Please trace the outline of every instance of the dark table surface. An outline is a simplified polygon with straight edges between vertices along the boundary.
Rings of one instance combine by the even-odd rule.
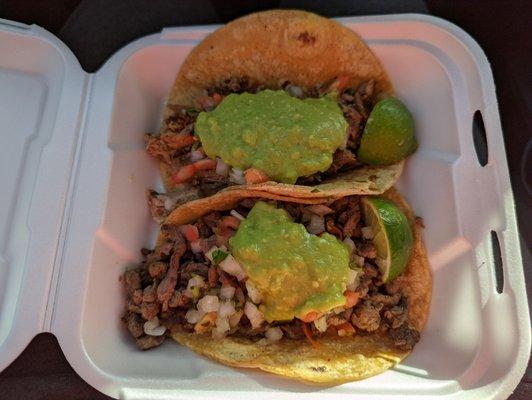
[[[291,1],[236,1],[196,0],[192,1],[142,0],[117,1],[89,0],[38,1],[0,0],[0,17],[30,24],[35,23],[55,34],[71,48],[86,71],[93,72],[115,51],[133,39],[158,31],[161,27],[225,22],[252,11],[278,7],[307,9],[329,16],[415,12],[428,13],[447,19],[463,28],[477,40],[486,53],[493,69],[513,189],[517,208],[528,293],[531,293],[532,267],[530,251],[532,240],[532,130],[531,111],[532,76],[530,72],[532,53],[532,1],[526,1],[400,1],[382,0],[354,1],[332,0],[325,2],[297,0]],[[65,399],[109,399],[83,381],[70,367],[53,335],[44,333],[35,337],[22,354],[0,374],[0,399]],[[532,399],[532,368],[530,363],[526,373],[510,399],[515,400]]]

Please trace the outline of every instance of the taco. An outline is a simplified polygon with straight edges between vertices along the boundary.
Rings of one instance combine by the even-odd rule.
[[[288,198],[269,193],[264,196],[241,189],[228,191],[178,207],[164,222],[155,249],[142,251],[144,259],[138,267],[126,271],[123,277],[128,303],[123,320],[139,348],[144,350],[161,344],[168,336],[198,353],[230,366],[259,369],[290,378],[318,384],[333,384],[365,378],[385,371],[406,357],[417,343],[428,316],[431,294],[431,275],[421,235],[421,221],[415,218],[409,206],[394,188],[379,196],[350,196],[330,201]]]
[[[390,188],[400,175],[404,159],[417,148],[412,116],[405,106],[395,98],[392,84],[378,59],[356,33],[334,21],[303,11],[275,10],[248,15],[229,23],[208,36],[191,51],[178,73],[164,111],[162,127],[158,135],[150,134],[145,135],[147,152],[158,160],[167,191],[189,192],[191,187],[198,198],[235,185],[251,185],[250,189],[298,197],[338,197],[354,194],[379,194]]]

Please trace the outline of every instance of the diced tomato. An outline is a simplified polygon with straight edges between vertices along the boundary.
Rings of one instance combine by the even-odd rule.
[[[179,170],[172,175],[172,179],[174,183],[178,184],[186,182],[190,180],[194,175],[196,171],[194,164],[191,164],[180,167]]]
[[[320,316],[319,312],[311,311],[301,318],[302,321],[307,322],[311,322],[319,318]]]
[[[213,99],[216,105],[217,105],[222,101],[223,97],[218,93],[214,93],[212,96]]]
[[[248,168],[244,173],[245,175],[245,179],[247,184],[254,184],[259,183],[266,182],[270,179],[269,178],[265,173],[257,169],[253,168]]]
[[[230,228],[236,230],[237,230],[239,226],[241,221],[237,218],[233,216],[226,216],[224,217],[223,217],[220,223],[220,226]]]
[[[222,226],[224,225],[220,224],[215,231],[216,237],[217,235],[217,244],[218,246],[227,245],[228,240],[235,234],[235,230],[227,226]],[[221,244],[218,243],[219,241]]]
[[[344,337],[347,336],[351,336],[355,334],[355,330],[351,323],[347,322],[337,326],[336,327],[338,331],[338,336]]]
[[[190,180],[194,176],[197,171],[202,170],[216,169],[216,161],[209,159],[203,159],[191,164],[180,167],[178,171],[172,175],[173,182],[177,184],[186,182]]]
[[[350,308],[356,305],[359,299],[359,295],[357,292],[348,290],[344,293],[344,295],[346,298],[346,305],[344,305],[348,308]]]
[[[301,321],[303,333],[304,333],[307,340],[312,347],[316,348],[320,346],[320,343],[313,338],[312,333],[310,326],[306,323],[302,321]]]
[[[216,161],[211,159],[203,159],[194,163],[193,165],[196,171],[200,170],[204,170],[215,169],[216,167]]]
[[[347,88],[350,80],[349,76],[345,74],[341,74],[325,89],[325,93],[328,93],[333,91],[337,91],[341,93]]]
[[[339,76],[338,75],[337,82],[338,80],[337,86],[337,90],[340,92],[344,91],[347,87],[349,83],[350,78],[348,75],[344,74],[343,74]]]
[[[197,227],[193,225],[189,224],[185,225],[181,225],[180,230],[185,237],[189,242],[194,242],[198,240],[199,240],[199,232]]]

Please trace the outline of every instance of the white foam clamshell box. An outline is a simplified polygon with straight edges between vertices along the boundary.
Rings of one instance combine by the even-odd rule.
[[[429,320],[421,340],[407,360],[390,371],[366,380],[327,388],[312,387],[256,371],[228,368],[203,358],[170,341],[150,352],[138,352],[119,321],[125,303],[119,279],[124,267],[140,260],[140,247],[152,245],[158,228],[149,218],[144,195],[148,187],[161,188],[157,167],[144,151],[143,132],[157,131],[162,107],[181,63],[193,46],[216,26],[172,28],[136,41],[121,49],[95,74],[85,73],[70,50],[53,35],[38,27],[0,20],[0,371],[16,358],[37,332],[54,332],[68,361],[82,378],[105,394],[122,399],[244,399],[253,398],[314,399],[396,398],[416,395],[420,398],[471,399],[506,398],[517,385],[525,370],[530,351],[530,325],[514,207],[492,74],[484,53],[468,34],[444,20],[420,14],[338,19],[361,35],[382,61],[400,97],[414,114],[420,148],[410,159],[398,186],[426,225],[424,236],[433,274],[433,296]],[[477,159],[472,134],[472,119],[478,109],[483,115],[488,146],[488,164],[482,167]],[[500,243],[504,284],[498,292],[492,241],[495,235]]]

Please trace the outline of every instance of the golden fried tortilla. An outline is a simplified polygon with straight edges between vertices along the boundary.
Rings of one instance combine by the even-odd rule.
[[[300,87],[315,87],[330,82],[340,75],[349,76],[349,86],[355,86],[373,79],[378,99],[393,95],[393,87],[379,60],[357,34],[335,21],[305,11],[287,10],[273,10],[253,14],[234,20],[209,35],[193,49],[186,59],[177,76],[164,113],[164,120],[172,114],[172,105],[193,106],[198,107],[200,98],[205,95],[205,90],[230,77],[246,77],[250,83],[273,89],[279,88],[282,83],[287,80]],[[316,186],[290,185],[269,182],[253,186],[253,190],[257,190],[297,197],[337,197],[356,194],[380,194],[392,187],[401,174],[403,162],[394,165],[374,167],[367,166],[349,172]],[[167,191],[175,187],[170,178],[168,165],[161,163],[161,171]],[[161,133],[167,129],[163,125]]]
[[[257,84],[270,88],[278,88],[283,81],[287,80],[298,86],[307,87],[315,87],[331,81],[342,74],[350,77],[349,86],[357,86],[364,81],[375,80],[375,91],[382,96],[393,94],[393,87],[379,60],[355,32],[332,20],[309,12],[294,10],[273,10],[251,14],[235,20],[220,28],[208,36],[194,48],[185,61],[178,74],[169,98],[169,104],[192,105],[199,106],[198,99],[204,95],[205,89],[216,85],[223,79],[230,77],[245,77],[253,84]]]
[[[210,336],[185,333],[174,333],[172,337],[177,341],[198,353],[227,365],[246,368],[256,368],[286,377],[315,384],[328,385],[363,379],[380,373],[390,368],[407,356],[410,352],[400,351],[394,347],[389,338],[378,334],[342,338],[324,337],[318,340],[321,345],[313,347],[303,340],[298,341],[284,338],[277,343],[269,345],[261,345],[248,339],[229,337],[219,340],[213,340]],[[414,244],[411,258],[404,273],[394,281],[408,298],[410,304],[409,323],[420,332],[425,326],[429,311],[432,288],[432,280],[427,256],[421,235],[421,225],[417,223],[410,207],[396,189],[392,188],[381,196],[395,203],[404,213],[412,226],[414,234]],[[238,202],[247,197],[262,197],[260,192],[241,190],[231,192],[225,191],[209,198],[194,201],[177,208],[165,222],[179,225],[190,222],[214,210],[222,210],[234,207]],[[268,193],[265,198],[304,203],[314,203],[317,199],[286,198]],[[322,199],[322,204],[331,201]]]

